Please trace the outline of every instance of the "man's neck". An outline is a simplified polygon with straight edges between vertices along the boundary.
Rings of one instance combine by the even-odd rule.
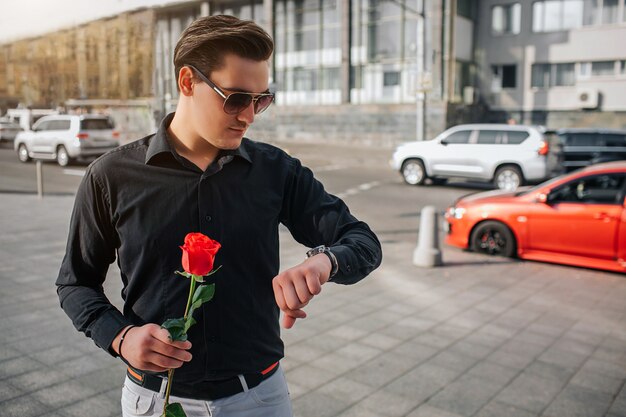
[[[168,128],[168,135],[171,139],[172,145],[177,153],[191,162],[204,172],[215,159],[220,151],[203,138],[197,135],[193,130],[189,128],[190,124],[185,122],[175,114],[173,119]]]

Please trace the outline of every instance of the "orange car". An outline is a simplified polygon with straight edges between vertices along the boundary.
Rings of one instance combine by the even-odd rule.
[[[445,213],[447,229],[446,243],[462,248],[493,255],[516,256],[524,259],[542,261],[622,272],[626,272],[626,160],[595,165],[553,179],[531,188],[514,192],[493,191],[474,194],[460,198]]]

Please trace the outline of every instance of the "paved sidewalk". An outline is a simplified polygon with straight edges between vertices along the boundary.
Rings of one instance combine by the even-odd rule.
[[[445,267],[419,270],[410,265],[412,246],[398,241],[384,241],[385,263],[372,277],[352,287],[326,285],[322,295],[307,308],[309,317],[284,334],[287,345],[285,366],[297,417],[362,417],[385,416],[436,417],[626,416],[626,275],[535,263],[492,259],[444,247]],[[104,417],[121,415],[119,403],[124,370],[121,362],[111,358],[75,330],[58,305],[54,283],[63,252],[73,197],[49,196],[41,201],[29,194],[2,194],[0,208],[0,349],[0,416]],[[284,234],[283,266],[301,261],[303,251]],[[119,280],[112,268],[106,293],[119,304]]]

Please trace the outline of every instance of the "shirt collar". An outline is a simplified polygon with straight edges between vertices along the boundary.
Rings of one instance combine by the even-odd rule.
[[[162,121],[159,128],[156,133],[150,141],[146,154],[145,163],[149,164],[154,157],[162,153],[169,153],[176,157],[178,155],[172,145],[167,130],[173,119],[175,113],[169,113]],[[231,150],[221,150],[218,156],[219,159],[225,156],[240,157],[252,164],[252,160],[248,151],[246,148],[248,144],[248,140],[244,138],[241,144],[237,149]]]

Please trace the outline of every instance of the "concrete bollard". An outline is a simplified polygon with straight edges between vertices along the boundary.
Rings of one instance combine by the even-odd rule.
[[[443,265],[441,251],[439,245],[438,220],[438,215],[434,206],[425,206],[421,212],[420,226],[418,240],[418,244],[413,254],[413,264],[422,267],[429,267],[438,266]]]
[[[36,160],[36,164],[37,184],[37,191],[38,197],[39,199],[43,199],[43,176],[42,161],[40,160]]]

